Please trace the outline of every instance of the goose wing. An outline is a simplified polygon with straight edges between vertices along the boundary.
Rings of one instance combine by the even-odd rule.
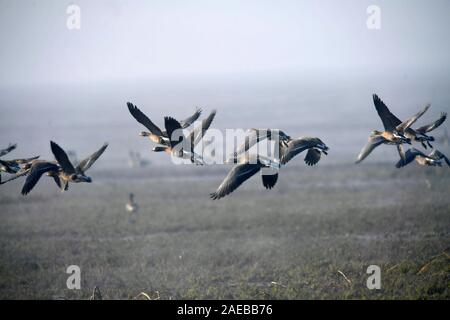
[[[35,156],[35,157],[19,159],[17,159],[6,161],[7,162],[11,164],[13,164],[13,163],[18,165],[21,164],[25,164],[30,162],[39,158],[41,156]]]
[[[181,127],[184,129],[188,128],[191,124],[192,124],[198,119],[202,112],[202,109],[200,108],[196,108],[196,110],[193,115],[185,119],[180,121]]]
[[[261,168],[261,164],[253,164],[247,163],[245,164],[240,164],[233,167],[214,193],[211,193],[210,196],[213,200],[219,199],[229,194],[235,190],[244,182],[258,172]]]
[[[58,163],[61,167],[64,172],[68,174],[74,174],[77,172],[76,171],[69,159],[66,153],[59,145],[52,141],[51,142],[51,149]]]
[[[279,151],[280,155],[280,160],[281,164],[285,164],[288,162],[297,155],[305,150],[310,148],[310,144],[309,141],[301,138],[297,139],[293,139],[288,142],[287,146],[285,146],[281,144],[280,147]]]
[[[447,114],[448,113],[442,112],[440,118],[433,122],[429,124],[416,129],[417,132],[424,134],[428,132],[432,131],[437,128],[446,120]]]
[[[85,159],[78,164],[76,168],[76,171],[80,173],[83,173],[89,169],[100,156],[101,156],[108,146],[108,143],[105,143],[101,148]]]
[[[409,128],[413,124],[430,108],[430,105],[428,103],[424,108],[417,113],[400,124],[396,126],[396,130],[399,132],[403,132]]]
[[[370,136],[368,141],[367,143],[360,152],[357,159],[356,164],[360,163],[363,160],[378,146],[384,142],[385,140],[383,137],[379,136]]]
[[[304,160],[307,165],[312,166],[316,165],[319,161],[321,158],[321,151],[315,148],[310,148],[312,149],[309,149],[306,155]]]
[[[395,166],[398,168],[404,167],[413,161],[414,161],[417,155],[425,156],[422,152],[414,148],[410,149],[408,149],[404,155],[404,159],[400,159],[396,164]]]
[[[173,140],[173,136],[172,138],[173,133],[177,130],[181,130],[182,128],[180,123],[175,119],[171,117],[164,117],[165,126],[168,137],[170,141],[171,146],[173,147],[182,141],[182,140],[184,136],[180,136],[178,140]]]
[[[54,171],[59,169],[59,168],[55,163],[47,162],[37,162],[33,164],[29,170],[28,175],[26,179],[22,189],[21,194],[24,195],[28,194],[34,187],[37,183],[43,174],[50,171]]]
[[[267,189],[272,189],[275,185],[277,181],[278,177],[278,173],[274,173],[276,174],[263,174],[262,177],[263,186]]]
[[[130,113],[135,119],[137,121],[146,127],[151,133],[156,135],[159,136],[164,136],[163,132],[136,106],[129,102],[127,102],[128,109]]]
[[[210,127],[213,121],[216,114],[216,110],[213,110],[208,117],[202,120],[201,127],[201,131],[198,129],[193,129],[190,133],[188,137],[188,141],[190,141],[193,146],[196,146],[200,141],[202,139],[206,132]]]
[[[378,114],[382,121],[385,130],[391,132],[399,125],[403,122],[399,119],[393,114],[390,111],[384,102],[375,94],[373,94],[373,101]]]
[[[443,153],[436,149],[431,153],[430,153],[428,157],[433,159],[435,160],[439,160],[444,159],[448,166],[449,165],[450,167],[450,161]]]
[[[0,156],[6,155],[7,154],[13,150],[16,149],[17,145],[18,144],[9,144],[7,148],[4,149],[0,149]]]
[[[29,169],[18,173],[11,176],[7,179],[2,181],[0,175],[0,184],[4,184],[11,181],[23,176],[27,175],[29,171]]]

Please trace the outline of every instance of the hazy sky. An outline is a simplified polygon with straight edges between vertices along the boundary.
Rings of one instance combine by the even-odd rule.
[[[448,33],[450,29],[450,0],[404,1],[321,0],[265,1],[257,0],[197,1],[153,0],[145,1],[91,0],[70,2],[41,0],[35,1],[0,0],[0,85],[10,84],[65,83],[129,79],[166,75],[221,74],[235,74],[265,71],[287,71],[344,70],[370,73],[378,70],[397,71],[450,70],[450,43]],[[66,7],[76,3],[81,9],[81,30],[68,30]],[[375,4],[381,8],[381,30],[367,30],[367,6]]]

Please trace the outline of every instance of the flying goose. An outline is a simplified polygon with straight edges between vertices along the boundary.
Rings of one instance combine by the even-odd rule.
[[[404,136],[412,141],[420,142],[424,148],[427,148],[426,142],[430,148],[431,146],[430,141],[434,141],[434,137],[425,134],[439,127],[446,119],[446,113],[441,113],[440,118],[433,122],[429,124],[416,129],[411,128],[411,125],[419,118],[430,108],[430,104],[427,104],[424,109],[414,116],[407,120],[411,121],[411,123],[405,124],[402,128],[402,121],[391,112],[383,102],[382,100],[377,97],[378,103],[377,111],[379,109],[380,117],[385,118],[394,126],[398,127],[398,131],[404,135]]]
[[[215,192],[209,195],[214,200],[222,198],[235,190],[244,182],[263,168],[268,168],[277,170],[275,174],[262,174],[263,185],[268,189],[274,188],[278,178],[278,170],[282,165],[284,165],[297,155],[308,149],[305,159],[305,163],[311,166],[317,164],[321,157],[321,153],[327,154],[328,148],[319,138],[311,137],[301,137],[296,139],[291,139],[286,143],[280,143],[279,159],[272,159],[259,155],[249,155],[246,153],[242,155],[237,155],[232,159],[227,160],[227,163],[238,163],[228,174]]]
[[[157,126],[136,106],[129,102],[127,102],[128,109],[130,113],[135,119],[137,121],[146,127],[150,131],[144,131],[140,132],[140,136],[148,137],[152,141],[158,144],[169,146],[169,137],[167,131],[163,131]],[[197,108],[193,115],[179,122],[182,129],[186,129],[193,123],[197,120],[202,112],[203,109]]]
[[[69,182],[77,183],[84,182],[91,183],[92,179],[84,174],[102,154],[107,148],[108,144],[106,143],[97,151],[82,161],[75,167],[73,166],[66,153],[59,145],[52,141],[51,142],[51,150],[55,157],[56,161],[34,161],[30,166],[26,180],[22,189],[22,195],[25,195],[29,193],[37,183],[44,173],[53,178],[55,182],[62,191],[68,190]]]
[[[436,149],[428,155],[426,155],[420,151],[414,148],[413,148],[406,151],[405,156],[405,160],[401,159],[397,162],[396,167],[399,168],[403,167],[415,160],[419,164],[425,166],[442,166],[442,159],[446,162],[449,167],[450,165],[450,160],[446,156]]]
[[[373,101],[378,114],[382,121],[385,130],[383,131],[374,130],[369,137],[368,143],[363,148],[359,154],[356,163],[359,163],[363,160],[377,147],[382,144],[396,145],[400,156],[403,160],[404,156],[404,152],[402,146],[403,143],[411,144],[411,139],[406,137],[405,133],[411,125],[427,111],[430,105],[428,105],[416,114],[402,122],[391,113],[383,101],[375,94],[373,96]]]

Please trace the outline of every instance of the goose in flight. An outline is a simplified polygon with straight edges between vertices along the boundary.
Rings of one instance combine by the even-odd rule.
[[[368,143],[363,148],[359,154],[356,163],[359,163],[363,160],[377,147],[382,144],[392,145],[396,145],[400,156],[403,160],[404,156],[404,152],[402,146],[403,143],[411,144],[411,139],[405,136],[405,132],[409,129],[411,125],[417,121],[428,109],[429,105],[425,106],[425,108],[403,122],[402,122],[391,113],[383,101],[375,94],[373,96],[373,101],[378,114],[382,121],[384,127],[384,131],[373,130],[369,138]]]
[[[136,121],[140,123],[146,127],[148,131],[142,131],[139,135],[144,137],[148,137],[152,141],[158,144],[169,146],[169,136],[167,131],[163,131],[157,126],[136,106],[129,102],[127,102],[128,109],[130,113],[135,119]],[[198,119],[202,112],[203,109],[197,108],[193,115],[179,122],[182,129],[186,129]]]
[[[155,152],[163,152],[179,158],[190,159],[192,163],[203,164],[202,158],[194,152],[195,146],[200,142],[207,131],[210,127],[216,115],[216,110],[212,110],[208,117],[202,120],[200,128],[195,128],[186,135],[183,135],[181,123],[171,117],[164,117],[166,131],[169,139],[167,144],[156,146],[152,149]],[[177,139],[173,136],[176,131],[180,134]]]
[[[402,123],[402,121],[391,112],[384,103],[378,96],[374,95],[374,101],[377,100],[377,109],[382,119],[386,119],[391,125],[396,127],[398,132],[402,133],[404,136],[412,141],[420,142],[424,148],[427,148],[426,142],[430,148],[431,146],[430,141],[434,141],[434,137],[425,134],[439,127],[446,119],[447,115],[444,111],[441,115],[436,121],[416,129],[411,128],[411,125],[419,118],[430,108],[430,104],[428,104],[417,114],[406,121]]]
[[[442,159],[446,162],[449,167],[450,165],[450,161],[444,154],[437,150],[432,151],[429,155],[426,155],[422,152],[414,148],[413,148],[406,151],[404,161],[402,158],[397,162],[396,167],[399,168],[403,167],[407,165],[415,160],[419,165],[426,166],[442,166]]]
[[[286,143],[280,143],[280,159],[272,159],[259,155],[249,155],[247,154],[234,156],[235,158],[227,160],[227,163],[237,163],[228,174],[215,192],[209,195],[214,200],[219,199],[229,194],[235,190],[244,182],[262,169],[267,168],[277,170],[276,173],[268,174],[262,174],[262,181],[265,188],[270,189],[274,187],[278,178],[278,169],[284,165],[297,155],[308,149],[305,159],[305,163],[311,166],[317,164],[321,157],[321,153],[327,154],[328,148],[319,138],[311,137],[302,137],[295,139],[291,139]]]
[[[73,166],[66,153],[59,145],[52,141],[50,143],[52,152],[55,157],[56,161],[42,161],[35,160],[28,169],[27,176],[21,192],[23,196],[29,193],[37,183],[44,173],[53,178],[55,182],[62,191],[68,190],[69,182],[77,183],[84,182],[89,183],[93,180],[85,174],[85,173],[103,153],[109,145],[106,143],[97,151],[82,161],[75,167]]]

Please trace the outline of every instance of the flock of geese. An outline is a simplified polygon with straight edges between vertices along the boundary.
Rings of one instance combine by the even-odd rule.
[[[246,131],[245,141],[224,163],[235,164],[214,193],[209,194],[212,200],[219,199],[231,193],[247,180],[259,172],[261,172],[263,186],[267,189],[271,189],[277,184],[279,169],[302,152],[306,151],[304,162],[311,167],[320,161],[322,154],[328,155],[329,147],[318,137],[306,137],[292,138],[280,129],[257,129],[253,128]],[[450,161],[443,153],[433,147],[431,143],[436,139],[428,133],[439,127],[446,119],[446,113],[442,113],[436,121],[415,129],[411,127],[431,106],[427,105],[415,115],[403,121],[396,117],[379,97],[373,94],[373,102],[384,127],[384,131],[373,130],[368,141],[358,156],[356,163],[360,163],[379,145],[396,145],[400,158],[396,164],[397,169],[403,167],[414,161],[423,166],[441,166],[444,160],[450,167]],[[74,163],[69,157],[67,152],[56,143],[50,140],[50,145],[55,161],[39,160],[39,155],[24,159],[0,160],[0,185],[21,177],[26,177],[21,193],[26,196],[37,184],[43,175],[50,176],[62,191],[68,190],[70,183],[93,182],[86,172],[105,151],[109,147],[107,143],[82,161]],[[164,117],[164,131],[155,125],[136,105],[127,102],[128,111],[134,119],[147,129],[138,134],[157,144],[151,150],[155,152],[164,152],[174,157],[190,160],[194,164],[201,165],[205,164],[201,155],[195,153],[194,148],[203,138],[216,116],[216,110],[212,111],[208,116],[201,121],[201,126],[175,137],[174,132],[179,129],[187,129],[197,121],[202,113],[202,109],[196,109],[193,115],[181,121],[169,116]],[[277,150],[275,158],[256,154],[249,154],[250,148],[264,141],[271,141],[277,143]],[[135,212],[139,209],[131,193],[125,210]],[[403,145],[411,145],[418,142],[425,149],[431,148],[429,155],[411,146],[405,153]],[[0,151],[0,158],[9,153],[16,148],[15,143]],[[1,173],[11,174],[8,179],[2,180]],[[190,148],[185,147],[186,140],[190,144]]]

